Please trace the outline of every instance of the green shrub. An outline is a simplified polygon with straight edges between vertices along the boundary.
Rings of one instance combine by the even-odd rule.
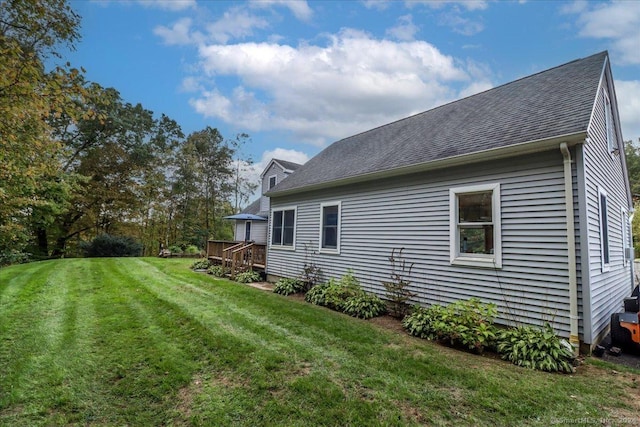
[[[182,254],[183,252],[182,248],[178,245],[173,245],[169,247],[169,250],[171,254]]]
[[[344,311],[344,305],[348,299],[355,296],[360,294],[360,289],[356,290],[346,287],[340,283],[335,283],[330,283],[330,284],[326,291],[325,296],[325,306],[334,310],[339,311]]]
[[[331,279],[330,282],[322,284],[318,284],[312,287],[305,295],[305,301],[313,304],[318,305],[324,306],[326,299],[326,294],[327,290],[333,279]]]
[[[342,306],[344,313],[345,313],[357,318],[368,319],[382,315],[386,312],[386,305],[378,296],[371,294],[367,294],[363,292],[362,294],[350,297],[346,300]]]
[[[12,249],[8,249],[5,251],[0,251],[0,266],[25,263],[30,261],[32,256],[30,253],[23,252],[16,250]]]
[[[141,256],[143,245],[131,237],[123,236],[115,236],[107,234],[103,234],[93,239],[91,242],[83,242],[80,246],[86,257],[118,257]]]
[[[522,326],[501,331],[498,335],[497,351],[504,360],[508,360],[519,366],[545,371],[570,373],[574,372],[573,362],[575,358],[570,344],[565,340],[558,337],[552,326],[546,323],[542,329],[530,326]]]
[[[216,277],[224,277],[228,273],[228,269],[221,265],[211,265],[207,270],[208,273],[211,274]]]
[[[184,251],[185,254],[192,255],[198,254],[200,253],[200,249],[196,246],[194,245],[190,245],[189,247],[188,245]]]
[[[380,315],[386,312],[386,305],[381,299],[374,295],[368,294],[360,288],[359,282],[351,270],[349,272],[338,281],[334,279],[330,279],[328,283],[313,286],[305,295],[305,300],[313,304],[318,305],[325,306],[334,310],[344,312],[352,316],[366,319]]]
[[[318,305],[325,306],[334,310],[343,311],[343,307],[348,299],[355,296],[365,294],[360,288],[353,285],[358,282],[351,276],[344,280],[337,281],[332,278],[327,283],[314,286],[307,293],[305,297],[305,301]]]
[[[296,279],[284,278],[277,281],[272,292],[283,295],[287,295],[304,292],[305,288],[305,283]]]
[[[260,274],[252,270],[250,270],[240,273],[235,276],[235,281],[242,283],[250,283],[259,281],[261,278]]]
[[[205,258],[197,260],[191,265],[191,269],[197,270],[204,269],[208,269],[211,265],[209,260]]]
[[[403,325],[408,331],[412,335],[433,340],[445,341],[452,345],[459,345],[480,353],[486,348],[494,346],[497,334],[497,330],[493,322],[497,312],[495,305],[482,303],[477,299],[457,301],[445,307],[437,305],[433,305],[428,308],[417,308],[403,320]]]
[[[441,312],[445,310],[444,306],[437,305],[433,305],[427,308],[415,305],[411,313],[404,317],[402,324],[409,334],[424,339],[438,339],[432,328],[434,321],[442,316]]]

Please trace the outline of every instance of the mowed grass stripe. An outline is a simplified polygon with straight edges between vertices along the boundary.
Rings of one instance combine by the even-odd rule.
[[[0,349],[0,425],[409,425],[550,425],[550,421],[571,414],[582,417],[624,416],[637,413],[628,408],[629,394],[637,391],[629,377],[600,375],[551,375],[522,369],[506,363],[459,352],[298,301],[190,271],[190,260],[133,259],[78,259],[0,269],[0,278],[13,282],[10,289],[0,281],[0,340],[10,346]]]

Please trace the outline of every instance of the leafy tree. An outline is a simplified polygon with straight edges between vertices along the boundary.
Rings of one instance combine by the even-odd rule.
[[[57,49],[63,45],[72,49],[79,36],[78,30],[79,18],[71,9],[65,0],[0,0],[0,165],[0,253],[24,250],[28,239],[32,211],[38,210],[42,211],[40,222],[50,221],[52,216],[64,208],[71,185],[62,174],[56,159],[61,147],[51,134],[51,129],[45,119],[62,113],[72,99],[83,95],[82,87],[78,83],[79,71],[68,66],[46,71],[43,63],[46,58],[59,55]]]

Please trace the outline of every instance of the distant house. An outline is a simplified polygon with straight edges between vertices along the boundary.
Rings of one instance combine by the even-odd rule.
[[[239,242],[243,241],[247,242],[252,241],[258,244],[267,244],[267,226],[270,206],[269,197],[263,195],[277,184],[281,182],[302,165],[288,161],[277,159],[272,159],[264,170],[261,175],[261,197],[253,202],[246,208],[238,214],[226,217],[228,219],[235,221],[234,232],[234,239]]]
[[[393,248],[404,248],[404,257],[414,265],[411,278],[416,303],[446,303],[473,297],[498,305],[501,323],[551,324],[572,342],[592,346],[607,332],[610,314],[618,310],[633,286],[633,258],[630,224],[632,205],[615,92],[607,51],[577,60],[333,143],[286,179],[269,187],[270,211],[268,234],[267,274],[273,278],[298,276],[309,258],[321,268],[325,278],[342,276],[351,268],[366,289],[384,296],[383,281],[389,280],[390,266],[388,259]]]

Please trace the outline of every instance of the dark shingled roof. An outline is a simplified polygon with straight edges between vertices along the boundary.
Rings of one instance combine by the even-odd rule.
[[[276,159],[272,159],[286,169],[293,171],[294,171],[301,167],[302,165],[292,162],[284,160]]]
[[[256,216],[268,217],[268,212],[261,212],[260,209],[260,198],[258,198],[258,199],[254,201],[248,206],[243,210],[239,213],[241,214],[258,215]]]
[[[272,194],[302,190],[307,186],[328,185],[332,182],[436,161],[564,135],[586,132],[607,55],[605,51],[503,85],[483,92],[333,143],[272,189]]]

